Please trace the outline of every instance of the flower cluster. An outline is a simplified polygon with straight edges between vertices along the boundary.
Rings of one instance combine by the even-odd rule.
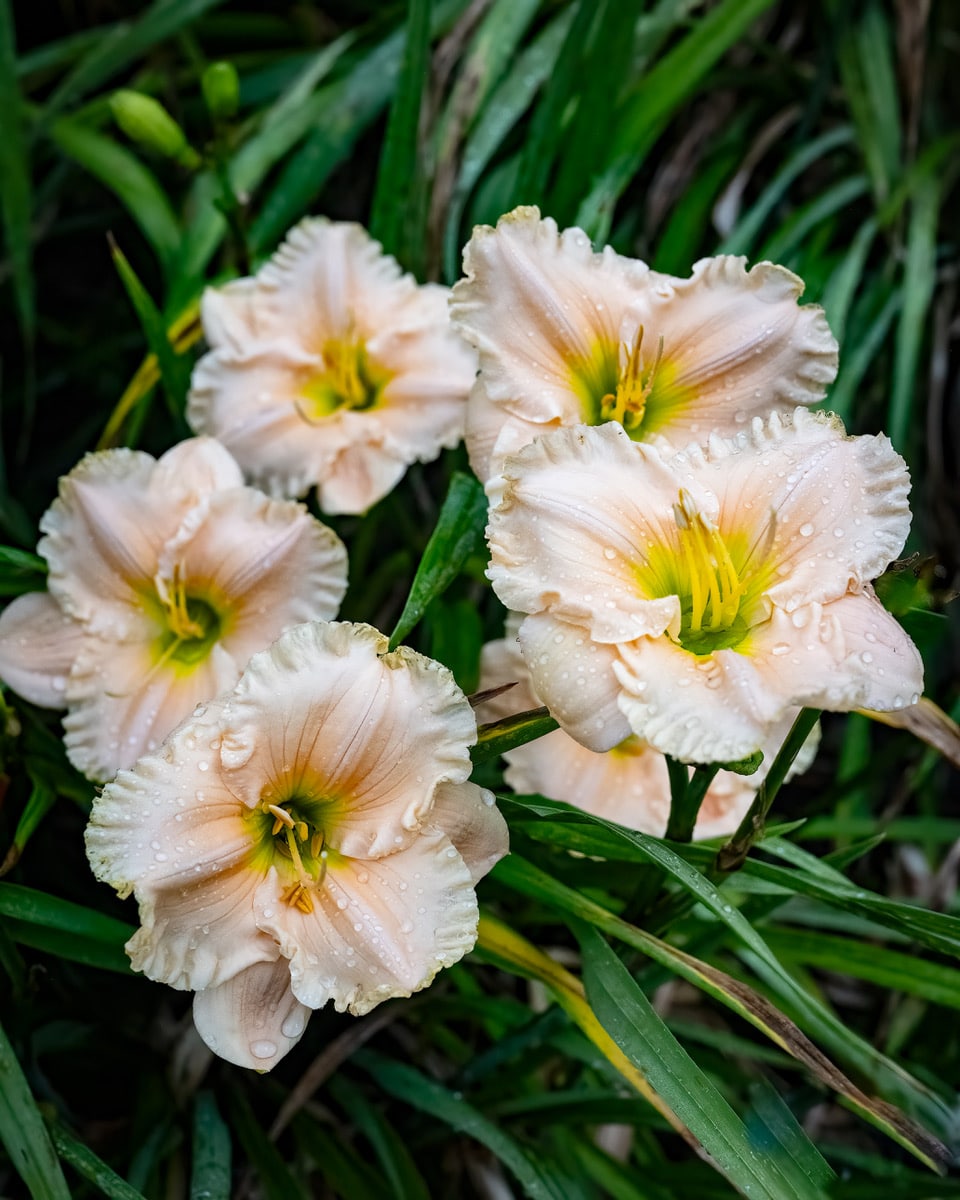
[[[141,926],[126,947],[136,970],[195,994],[194,1023],[217,1055],[252,1068],[269,1069],[302,1037],[310,1011],[328,1002],[355,1013],[422,988],[476,942],[476,883],[507,850],[506,827],[489,794],[469,781],[477,720],[447,669],[361,625],[331,623],[346,589],[346,550],[295,498],[314,487],[324,512],[362,514],[395,485],[411,462],[429,460],[462,438],[490,499],[488,578],[513,617],[510,637],[484,650],[484,684],[517,683],[485,708],[491,718],[544,702],[562,730],[507,754],[509,784],[553,796],[659,835],[670,813],[667,755],[684,763],[732,763],[762,750],[766,763],[752,779],[720,770],[701,807],[696,836],[722,835],[736,827],[799,708],[900,710],[922,691],[921,658],[870,587],[903,546],[909,527],[907,468],[884,437],[848,437],[837,419],[811,411],[835,375],[838,349],[820,308],[798,304],[804,284],[785,268],[723,255],[698,262],[686,280],[660,274],[522,207],[473,234],[464,254],[465,278],[452,289],[418,285],[356,225],[304,220],[257,275],[206,291],[202,315],[209,349],[196,366],[186,415],[199,435],[159,458],[123,449],[90,455],[61,481],[59,497],[41,521],[49,591],[19,597],[0,618],[0,676],[30,702],[65,709],[65,742],[73,763],[107,787],[95,802],[85,844],[96,876],[139,902]]]

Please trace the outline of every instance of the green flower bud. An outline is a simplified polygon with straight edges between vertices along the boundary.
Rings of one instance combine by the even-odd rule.
[[[127,89],[121,89],[114,93],[110,100],[111,111],[119,127],[132,140],[146,148],[177,161],[182,165],[193,168],[200,164],[199,156],[188,142],[183,130],[159,102],[147,95]]]
[[[210,64],[203,73],[201,81],[202,92],[208,109],[214,120],[222,120],[230,118],[236,113],[239,103],[239,81],[237,73],[232,63],[221,61]]]

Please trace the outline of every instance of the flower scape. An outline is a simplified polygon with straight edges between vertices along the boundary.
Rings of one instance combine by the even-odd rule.
[[[490,792],[470,781],[478,721],[449,669],[362,624],[332,622],[346,589],[346,552],[338,537],[292,498],[315,486],[319,507],[330,513],[361,514],[394,487],[411,461],[430,459],[463,436],[489,499],[489,581],[511,616],[508,637],[483,651],[484,687],[515,684],[479,710],[489,720],[545,704],[562,729],[506,752],[506,782],[661,837],[672,813],[668,757],[693,767],[764,757],[755,776],[720,769],[705,793],[694,836],[727,836],[741,824],[800,708],[896,710],[915,703],[923,687],[920,655],[870,585],[902,549],[909,527],[907,468],[885,437],[848,437],[836,417],[810,411],[836,372],[836,344],[819,307],[797,305],[803,282],[782,267],[725,256],[697,262],[688,280],[661,275],[523,207],[473,234],[449,308],[444,288],[416,286],[358,225],[305,220],[257,275],[206,291],[202,319],[210,349],[195,368],[187,416],[200,434],[159,458],[120,449],[90,455],[68,474],[41,525],[49,591],[19,597],[0,618],[0,673],[28,701],[67,709],[64,740],[72,762],[106,787],[93,803],[85,844],[95,876],[138,902],[141,926],[126,947],[133,969],[194,996],[193,1019],[201,1038],[222,1059],[268,1071],[302,1038],[311,1012],[327,1003],[355,1014],[421,989],[473,947],[478,935],[477,883],[508,850],[507,828]],[[790,766],[802,771],[815,754],[815,736]]]

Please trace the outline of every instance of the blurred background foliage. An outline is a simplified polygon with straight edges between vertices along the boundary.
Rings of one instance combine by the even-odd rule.
[[[957,176],[960,165],[960,7],[942,0],[424,0],[254,4],[230,0],[0,0],[1,333],[0,592],[7,597],[44,585],[35,526],[65,472],[92,447],[127,444],[159,453],[188,432],[182,417],[204,285],[252,270],[305,213],[362,221],[418,278],[454,282],[469,229],[525,202],[663,270],[685,276],[696,258],[721,250],[784,263],[803,277],[841,343],[841,370],[827,402],[855,433],[886,430],[912,467],[915,559],[884,582],[884,598],[923,649],[930,695],[957,716],[957,623],[949,608],[960,561]],[[717,1196],[913,1198],[960,1195],[960,1181],[931,1173],[945,1156],[917,1127],[956,1147],[960,991],[956,775],[930,749],[858,716],[827,719],[819,762],[776,802],[781,825],[730,879],[711,875],[714,850],[646,840],[535,799],[504,801],[516,851],[480,889],[487,915],[479,951],[413,1000],[391,1002],[361,1020],[318,1012],[300,1046],[268,1077],[213,1062],[191,1033],[189,998],[129,974],[122,948],[134,914],[90,878],[80,838],[92,790],[66,763],[51,716],[8,697],[0,893],[0,1115],[2,1195],[153,1197],[541,1197],[642,1200]],[[456,502],[431,551],[457,573],[420,572],[427,610],[409,641],[450,665],[466,690],[476,688],[481,642],[500,633],[502,613],[483,579],[482,517],[458,451],[419,469],[365,517],[334,521],[351,553],[351,585],[343,616],[393,627],[449,488]],[[117,88],[155,98],[184,132],[157,148],[123,114]],[[819,1058],[759,995],[792,1020],[847,1077]],[[493,747],[476,777],[504,793]]]

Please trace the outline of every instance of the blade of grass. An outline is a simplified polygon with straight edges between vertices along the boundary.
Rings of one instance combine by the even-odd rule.
[[[425,548],[406,602],[390,638],[389,650],[395,649],[420,620],[430,602],[444,591],[456,578],[467,559],[481,543],[487,515],[487,500],[483,489],[476,479],[458,471],[453,475],[434,530]]]
[[[450,282],[460,275],[460,247],[466,239],[462,236],[461,225],[464,211],[471,192],[498,149],[511,132],[541,86],[551,73],[573,17],[573,8],[566,8],[557,15],[518,57],[509,73],[493,92],[475,124],[465,147],[460,170],[449,200],[443,251],[444,273]]]
[[[48,1124],[49,1133],[60,1157],[83,1177],[95,1186],[100,1194],[111,1200],[144,1200],[144,1195],[120,1176],[87,1146],[73,1135],[60,1123],[51,1120]]]
[[[531,1200],[567,1200],[563,1180],[557,1178],[547,1167],[531,1158],[512,1138],[465,1100],[411,1067],[397,1062],[367,1048],[355,1053],[351,1061],[372,1075],[380,1089],[485,1145],[513,1174]]]
[[[422,97],[429,64],[431,0],[408,0],[407,16],[399,74],[390,109],[372,204],[370,227],[372,235],[381,242],[385,251],[393,255],[409,268],[419,266],[412,258],[422,244],[423,188],[422,172],[419,168],[419,126]]]
[[[3,216],[5,250],[11,264],[14,290],[22,336],[26,344],[32,344],[35,325],[34,285],[31,264],[32,233],[31,228],[31,168],[23,125],[22,100],[16,76],[15,29],[9,0],[0,0],[0,206]]]
[[[138,319],[151,352],[156,359],[175,433],[182,437],[190,436],[183,414],[185,407],[191,364],[189,360],[179,356],[170,340],[163,317],[122,252],[111,237],[111,256]]]
[[[55,1150],[22,1070],[4,1030],[0,1025],[0,1137],[14,1168],[28,1186],[32,1200],[70,1200],[70,1194]]]
[[[928,325],[928,315],[936,280],[936,244],[940,202],[940,187],[936,178],[930,174],[919,184],[913,194],[906,245],[906,258],[903,277],[903,304],[895,337],[893,379],[886,427],[893,444],[902,452],[908,452],[910,440],[922,441],[922,436],[914,439],[909,437],[920,348]]]
[[[642,79],[624,104],[611,138],[606,167],[581,204],[575,221],[598,243],[608,240],[614,205],[681,103],[692,93],[715,64],[732,45],[742,39],[756,20],[771,4],[773,0],[723,0],[693,23],[692,31],[662,57]]]
[[[169,272],[180,244],[180,233],[175,215],[168,199],[153,173],[131,152],[107,136],[74,119],[60,119],[49,127],[49,139],[66,156],[97,179],[114,194],[140,228],[165,272]]]
[[[231,1188],[231,1147],[230,1132],[219,1111],[213,1091],[198,1092],[194,1106],[192,1167],[190,1185],[190,1200],[230,1200]]]
[[[673,1036],[622,963],[594,929],[577,921],[573,927],[581,946],[587,998],[604,1027],[699,1140],[717,1169],[742,1193],[777,1200],[821,1200],[825,1195],[817,1180],[800,1169],[803,1159],[790,1159],[779,1146],[757,1145],[736,1113]]]

